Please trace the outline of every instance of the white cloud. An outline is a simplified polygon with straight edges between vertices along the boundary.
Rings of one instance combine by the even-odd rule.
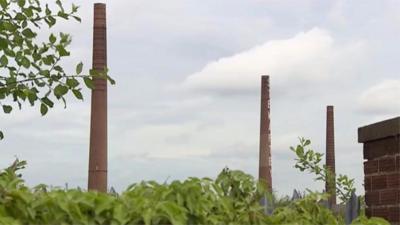
[[[396,116],[396,114],[399,115],[400,111],[400,79],[398,80],[385,80],[373,86],[368,89],[360,96],[359,101],[359,109],[363,112],[367,114],[379,115],[383,115],[387,116],[392,115]]]
[[[332,3],[332,6],[328,13],[328,17],[331,22],[336,25],[346,25],[348,22],[346,16],[344,15],[345,11],[345,7],[347,2],[342,0],[340,0]]]
[[[279,88],[286,87],[300,86],[305,84],[309,84],[313,85],[318,82],[329,81],[354,74],[354,70],[363,57],[365,48],[363,42],[358,42],[342,45],[337,44],[328,31],[318,28],[314,28],[306,32],[302,32],[289,39],[268,41],[263,44],[231,56],[225,57],[213,62],[208,63],[202,70],[191,75],[183,82],[183,89],[214,91],[221,93],[237,91],[251,91],[259,87],[260,75],[266,74],[270,74],[275,86]]]

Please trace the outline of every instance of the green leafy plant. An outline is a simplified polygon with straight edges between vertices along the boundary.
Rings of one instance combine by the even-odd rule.
[[[82,74],[83,68],[83,63],[77,63],[74,73],[67,73],[60,63],[71,54],[68,48],[71,42],[71,35],[64,33],[55,34],[51,32],[53,28],[60,19],[65,20],[73,19],[80,22],[81,20],[77,15],[78,7],[73,4],[69,10],[66,9],[60,0],[55,1],[56,8],[53,9],[47,4],[43,6],[39,0],[0,0],[0,108],[6,114],[11,113],[16,106],[21,109],[24,102],[28,102],[31,106],[37,105],[42,115],[47,114],[48,110],[53,107],[55,100],[62,101],[66,107],[66,101],[65,97],[69,92],[78,99],[83,100],[81,82],[85,83],[87,87],[93,88],[92,79],[97,78],[109,79],[111,83],[115,82],[107,75],[107,71],[92,71],[88,74]],[[49,28],[50,32],[44,41],[38,38],[38,32],[44,32],[42,28],[45,24]],[[0,140],[4,138],[4,134],[0,131]]]
[[[327,166],[321,163],[322,158],[323,154],[315,151],[310,148],[311,141],[300,137],[300,142],[295,148],[290,146],[290,149],[297,155],[295,167],[301,171],[306,171],[315,175],[316,176],[315,180],[324,182],[328,180],[328,185],[336,186],[336,192],[339,198],[342,202],[346,202],[350,198],[352,193],[355,192],[354,183],[354,179],[350,179],[347,175],[338,174],[336,181],[335,179],[336,175],[332,174],[332,173],[327,167]]]
[[[255,224],[260,225],[275,224],[344,224],[343,220],[321,204],[320,201],[327,198],[327,194],[310,193],[304,198],[275,209],[274,213],[269,216],[265,215],[262,207],[259,202],[267,190],[251,176],[240,171],[224,169],[215,180],[207,178],[189,178],[184,181],[176,181],[161,184],[154,181],[144,181],[131,185],[120,194],[111,194],[73,189],[50,188],[43,184],[30,188],[26,186],[19,171],[26,166],[26,162],[17,160],[11,166],[0,172],[0,224],[4,225],[41,224],[124,224],[157,225],[172,224],[176,225],[197,224],[209,224],[213,225],[226,224]],[[368,219],[363,216],[356,220],[353,224],[373,224],[384,225],[388,224],[385,220],[377,218]]]
[[[304,198],[296,201],[292,201],[288,206],[284,207],[277,208],[274,213],[273,216],[268,218],[271,224],[333,224],[344,224],[343,219],[333,214],[331,210],[321,205],[320,202],[327,199],[328,195],[324,194],[311,192]]]

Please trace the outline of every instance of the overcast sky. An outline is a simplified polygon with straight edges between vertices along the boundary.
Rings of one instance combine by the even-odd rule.
[[[400,43],[400,2],[395,0],[378,1],[370,0],[349,1],[277,0],[178,0],[160,1],[138,0],[115,0],[107,2],[108,42],[108,67],[117,84],[109,88],[109,185],[121,191],[130,184],[142,180],[170,181],[191,176],[214,177],[225,167],[242,170],[256,177],[258,172],[259,117],[260,107],[260,75],[269,74],[271,86],[272,162],[273,188],[280,194],[291,194],[294,188],[322,190],[323,185],[315,182],[312,175],[303,174],[294,169],[294,155],[288,148],[298,143],[297,137],[311,138],[314,150],[325,152],[325,118],[327,105],[335,105],[336,171],[355,178],[359,194],[363,193],[362,145],[357,143],[357,127],[400,115]],[[90,105],[90,94],[86,91],[84,103],[71,99],[66,110],[60,104],[43,118],[37,109],[26,108],[8,115],[0,114],[0,128],[6,133],[6,139],[0,142],[0,166],[5,167],[17,157],[29,161],[23,176],[30,185],[44,183],[58,186],[87,187]],[[71,47],[72,55],[64,64],[71,71],[75,70],[73,64],[83,60],[86,72],[91,64],[93,1],[69,0],[65,4],[72,2],[81,6],[79,13],[83,20],[81,24],[73,22],[61,23],[55,29],[69,33],[74,37]]]

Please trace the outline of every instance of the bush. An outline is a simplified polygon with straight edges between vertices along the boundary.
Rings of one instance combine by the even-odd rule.
[[[26,161],[17,161],[0,173],[0,224],[131,224],[245,224],[343,224],[343,220],[335,216],[331,211],[318,203],[327,196],[321,194],[313,193],[300,200],[291,202],[288,206],[277,208],[271,216],[265,216],[260,201],[266,190],[250,176],[240,171],[234,171],[225,168],[215,180],[207,178],[190,178],[184,181],[174,181],[169,184],[162,184],[152,181],[138,183],[132,185],[119,195],[85,191],[79,189],[65,190],[58,188],[50,188],[45,185],[39,185],[33,188],[27,188],[17,171],[25,167]],[[357,220],[355,224],[389,224],[382,219],[369,219],[362,217]]]

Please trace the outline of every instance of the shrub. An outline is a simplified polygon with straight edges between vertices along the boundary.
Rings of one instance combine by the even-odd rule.
[[[260,201],[265,193],[265,189],[255,181],[253,177],[240,171],[224,169],[215,180],[207,178],[190,178],[184,181],[174,181],[168,184],[160,184],[153,181],[141,182],[130,186],[119,195],[94,192],[77,189],[65,190],[58,188],[50,188],[45,185],[39,185],[33,188],[27,187],[21,177],[17,172],[25,167],[26,161],[17,161],[0,173],[0,224],[116,224],[219,224],[343,224],[343,220],[337,217],[329,210],[318,203],[327,196],[323,194],[311,193],[301,200],[290,202],[289,205],[277,208],[271,216],[264,215]],[[382,219],[368,219],[363,217],[356,220],[356,224],[389,224]]]

